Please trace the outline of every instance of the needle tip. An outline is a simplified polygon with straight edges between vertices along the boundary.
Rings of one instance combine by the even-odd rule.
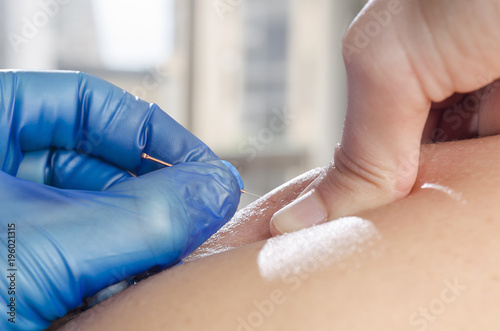
[[[240,190],[241,192],[242,193],[251,195],[258,198],[262,198],[262,196],[252,193],[248,192],[245,190]]]

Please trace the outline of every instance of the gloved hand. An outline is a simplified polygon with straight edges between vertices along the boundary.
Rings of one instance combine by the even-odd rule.
[[[104,81],[86,74],[73,72],[0,72],[0,211],[0,304],[2,308],[0,330],[43,330],[54,320],[80,305],[83,299],[112,284],[157,266],[165,267],[176,263],[193,251],[232,217],[238,205],[242,183],[237,171],[224,163],[205,145],[155,105],[147,103]],[[168,169],[141,158],[142,152],[174,164]]]

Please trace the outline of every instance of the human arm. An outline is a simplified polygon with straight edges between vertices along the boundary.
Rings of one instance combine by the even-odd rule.
[[[265,248],[274,248],[275,255],[263,254],[272,262],[288,260],[278,258],[295,244],[304,251],[317,242],[307,236],[307,230],[251,244],[176,267],[145,281],[87,312],[66,326],[67,331],[79,326],[83,330],[124,329],[175,330],[244,330],[248,322],[251,329],[268,330],[284,329],[289,330],[414,330],[499,329],[496,304],[500,296],[498,238],[500,231],[498,197],[500,193],[500,156],[497,152],[500,145],[500,136],[473,140],[422,146],[422,153],[425,157],[419,171],[417,182],[408,198],[357,215],[373,224],[371,240],[357,242],[352,240],[357,228],[331,232],[330,247],[336,247],[347,238],[361,253],[346,256],[336,249],[326,254],[329,264],[313,258],[311,264],[302,266],[302,273],[269,279],[270,272],[264,272],[266,260],[259,259]],[[315,227],[317,235],[333,229],[334,221]],[[437,184],[452,190],[456,195],[440,191],[427,184]],[[298,265],[305,261],[289,260]],[[288,237],[294,240],[279,241]]]

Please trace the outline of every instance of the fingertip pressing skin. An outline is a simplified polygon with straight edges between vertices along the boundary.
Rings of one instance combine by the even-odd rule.
[[[311,190],[276,213],[273,217],[271,222],[275,230],[279,233],[283,233],[296,231],[306,227],[312,226],[326,221],[328,216],[328,215],[323,205],[317,197],[315,190]]]
[[[269,221],[272,215],[278,210],[295,199],[308,185],[323,172],[323,168],[316,168],[284,184],[265,195],[251,204],[240,210],[235,214],[231,221],[224,226],[191,255],[185,261],[192,261],[202,257],[225,251],[261,240],[265,240],[275,235],[280,234]]]

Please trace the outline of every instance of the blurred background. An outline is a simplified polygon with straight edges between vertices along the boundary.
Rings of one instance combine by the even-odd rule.
[[[346,101],[346,81],[340,43],[350,23],[366,1],[361,0],[71,0],[0,0],[0,39],[2,47],[0,54],[0,69],[53,69],[85,71],[109,81],[149,102],[155,103],[209,145],[220,157],[233,163],[241,173],[248,191],[263,194],[299,174],[312,168],[328,164],[340,139]],[[243,195],[241,207],[255,198]]]

